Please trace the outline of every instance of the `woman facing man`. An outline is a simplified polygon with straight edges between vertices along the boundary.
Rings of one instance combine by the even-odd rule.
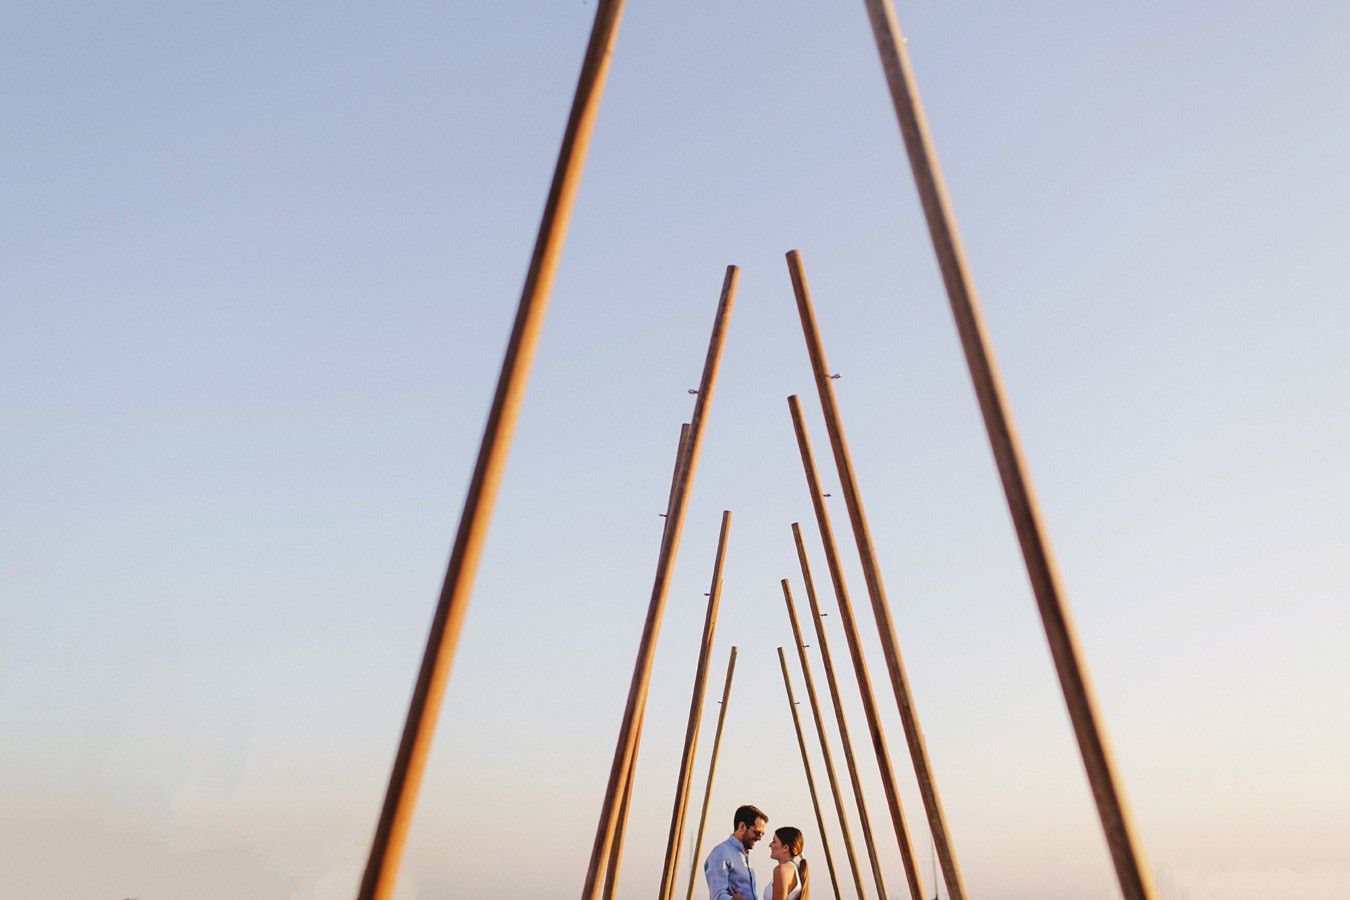
[[[764,900],[809,900],[809,873],[806,859],[801,856],[803,845],[802,833],[797,828],[785,826],[775,830],[770,846],[770,856],[777,864],[773,871],[770,884],[765,887]]]

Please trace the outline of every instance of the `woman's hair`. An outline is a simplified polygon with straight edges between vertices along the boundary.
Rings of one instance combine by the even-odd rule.
[[[799,829],[789,826],[784,826],[775,830],[775,835],[780,843],[789,850],[793,857],[797,857],[797,868],[801,884],[800,900],[809,900],[809,869],[806,859],[801,856],[803,848],[803,836]]]

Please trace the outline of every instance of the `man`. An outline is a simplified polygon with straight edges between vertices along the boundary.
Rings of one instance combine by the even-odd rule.
[[[710,900],[759,900],[754,872],[749,865],[748,852],[763,837],[767,823],[767,816],[755,806],[745,804],[736,810],[734,818],[734,831],[728,839],[713,848],[704,863],[704,871],[708,886]]]

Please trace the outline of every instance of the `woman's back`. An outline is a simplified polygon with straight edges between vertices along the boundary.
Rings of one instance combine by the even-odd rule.
[[[786,871],[788,875],[787,883],[788,891],[780,900],[799,900],[801,893],[801,877],[796,865],[792,862],[784,862],[775,868],[774,875],[777,876],[779,871]],[[774,887],[779,878],[773,877],[763,892],[763,900],[776,900],[774,893]]]

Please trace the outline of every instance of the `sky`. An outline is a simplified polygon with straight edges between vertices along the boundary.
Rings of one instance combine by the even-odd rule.
[[[0,824],[0,884],[23,898],[347,898],[356,892],[531,252],[596,3],[242,3],[7,4],[0,16]],[[783,255],[801,251],[922,729],[969,894],[989,900],[1112,898],[1119,894],[940,283],[862,4],[740,1],[629,5],[401,869],[397,898],[553,899],[580,894],[654,575],[675,444],[694,398],[725,266],[742,273],[654,664],[618,895],[649,899],[660,876],[721,511],[733,514],[709,684],[719,692],[730,646],[740,649],[703,848],[724,837],[741,802],[802,828],[820,897],[829,883],[775,650],[792,645],[778,580],[803,595],[789,524],[802,522],[825,608],[834,608],[785,401],[802,396],[920,862],[929,873],[931,844],[832,468]],[[1144,853],[1167,900],[1349,896],[1350,620],[1349,335],[1350,245],[1350,7],[1335,2],[921,3],[897,7],[1013,414]],[[855,689],[844,697],[890,896],[906,889]],[[699,804],[717,708],[709,703],[694,771]],[[837,613],[825,625],[844,686],[852,684]]]

